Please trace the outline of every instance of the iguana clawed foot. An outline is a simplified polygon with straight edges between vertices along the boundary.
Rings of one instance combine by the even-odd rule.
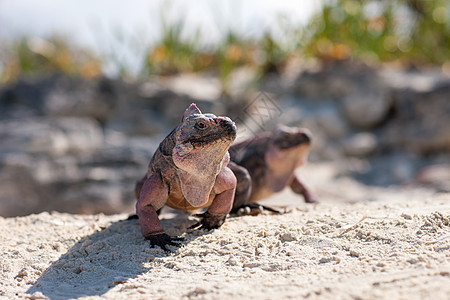
[[[177,237],[172,237],[166,234],[167,233],[163,233],[161,234],[155,235],[148,237],[145,238],[150,241],[150,247],[153,248],[156,246],[158,246],[163,250],[166,252],[170,252],[171,251],[165,247],[168,246],[173,246],[178,247],[182,246],[178,243],[181,243],[184,239],[185,238]]]
[[[201,219],[199,221],[188,228],[193,230],[197,229],[203,229],[210,230],[219,228],[224,222],[226,218],[226,215],[221,215],[212,214],[208,212],[204,212],[206,213],[195,214],[194,216]]]
[[[273,208],[256,203],[249,203],[242,205],[232,212],[240,216],[249,215],[255,216],[260,214],[266,211],[272,212],[274,214],[281,214],[282,212]]]

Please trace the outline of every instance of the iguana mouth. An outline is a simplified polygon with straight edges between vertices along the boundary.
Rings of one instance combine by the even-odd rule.
[[[194,148],[195,149],[200,148],[204,148],[220,142],[229,143],[231,143],[234,139],[235,135],[232,135],[224,136],[218,133],[214,134],[212,134],[205,136],[195,138],[191,138],[185,141],[184,143],[190,143]]]

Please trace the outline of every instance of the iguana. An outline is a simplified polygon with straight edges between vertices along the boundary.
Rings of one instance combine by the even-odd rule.
[[[196,225],[192,226],[210,230],[221,226],[232,207],[236,185],[236,178],[232,171],[227,167],[230,158],[228,150],[236,136],[236,125],[227,117],[218,117],[212,114],[202,114],[195,104],[191,104],[184,113],[181,123],[162,141],[150,161],[147,174],[136,183],[135,194],[138,199],[136,206],[136,210],[142,234],[146,239],[150,240],[151,247],[158,246],[167,251],[166,245],[176,246],[181,239],[177,237],[171,237],[165,233],[157,213],[164,205],[183,210],[191,210],[208,207],[205,213],[198,215],[201,219]]]
[[[237,179],[237,187],[232,212],[236,213],[239,209],[247,207],[251,209],[257,209],[264,208],[273,212],[279,212],[276,210],[256,203],[256,202],[284,189],[288,185],[295,193],[303,195],[305,202],[310,203],[317,202],[300,177],[294,171],[306,162],[311,142],[311,133],[306,129],[279,125],[274,132],[265,132],[249,138],[243,141],[232,145],[230,149],[231,161],[229,165]]]

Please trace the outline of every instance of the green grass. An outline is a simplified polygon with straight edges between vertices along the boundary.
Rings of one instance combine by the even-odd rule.
[[[450,3],[445,0],[390,0],[371,1],[339,0],[337,1],[325,1],[321,13],[315,17],[307,27],[308,36],[304,51],[308,54],[324,60],[333,59],[344,59],[348,57],[355,57],[359,59],[366,59],[376,62],[399,61],[406,65],[411,64],[421,65],[428,64],[442,64],[450,60]],[[379,13],[371,14],[367,8],[371,7],[377,9]]]
[[[34,77],[59,73],[90,78],[101,75],[102,60],[88,51],[74,46],[65,37],[53,36],[45,40],[35,37],[23,37],[17,40],[1,43],[2,45],[0,60],[0,82],[9,82],[17,80],[20,76]]]

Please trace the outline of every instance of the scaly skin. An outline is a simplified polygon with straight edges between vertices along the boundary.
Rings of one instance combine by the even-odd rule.
[[[243,141],[232,145],[230,149],[231,161],[229,165],[237,179],[237,187],[232,212],[235,213],[241,208],[248,207],[252,209],[259,208],[265,208],[276,213],[276,210],[257,204],[258,201],[268,197],[274,193],[279,192],[288,186],[296,193],[303,195],[305,202],[310,203],[317,202],[299,176],[294,171],[306,162],[311,142],[311,134],[307,129],[303,129],[283,126],[279,126],[275,132],[265,132]]]
[[[183,210],[193,210],[208,207],[207,212],[199,216],[202,220],[196,225],[202,229],[209,229],[219,228],[232,208],[236,185],[236,178],[233,173],[228,167],[229,159],[228,149],[236,137],[236,128],[233,122],[227,117],[217,117],[212,114],[202,114],[195,104],[191,104],[184,114],[181,123],[162,141],[150,162],[147,174],[136,183],[135,194],[137,198],[136,210],[139,220],[143,236],[150,241],[152,247],[158,246],[167,251],[166,245],[175,245],[181,239],[168,236],[164,231],[157,213],[164,205]]]

